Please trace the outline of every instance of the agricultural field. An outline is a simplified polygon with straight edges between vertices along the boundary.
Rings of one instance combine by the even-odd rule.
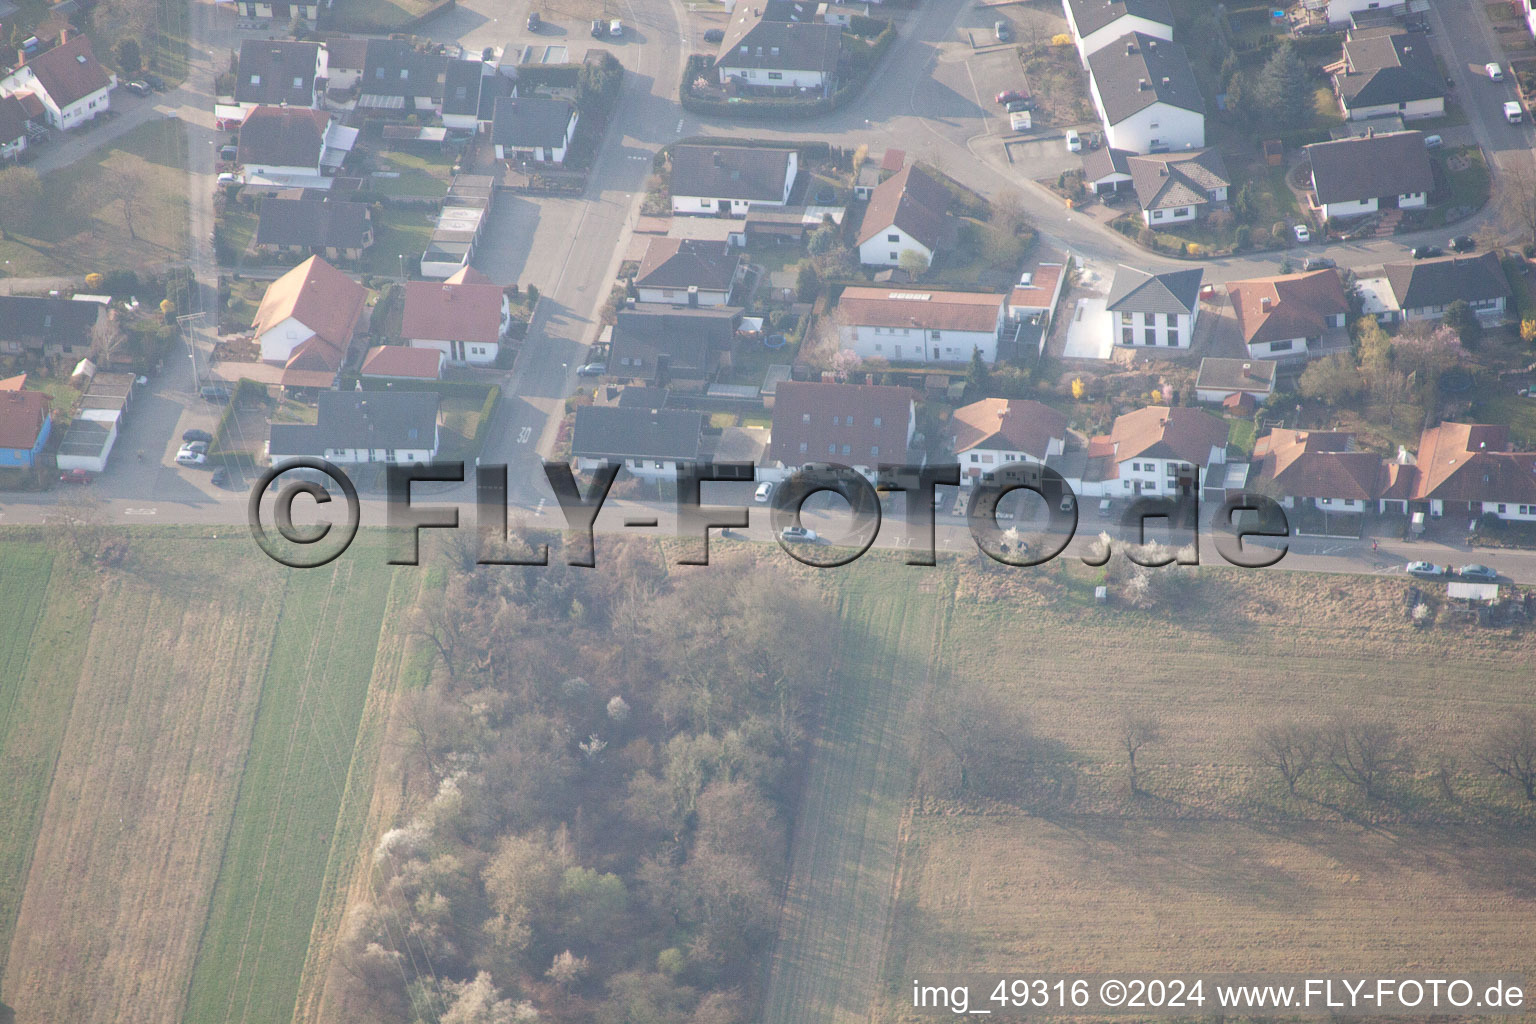
[[[412,595],[418,580],[389,569],[377,544],[361,539],[353,554],[320,571],[294,572],[276,567],[241,536],[219,540],[190,532],[131,535],[124,564],[113,570],[87,570],[70,549],[18,540],[0,545],[0,570],[17,599],[0,642],[0,758],[9,781],[2,798],[9,827],[0,834],[0,951],[8,952],[0,987],[0,1017],[22,1020],[203,1020],[290,1021],[324,889],[351,874],[378,755],[377,728],[359,729],[364,704],[386,702],[393,674],[374,675],[375,652],[398,579]]]

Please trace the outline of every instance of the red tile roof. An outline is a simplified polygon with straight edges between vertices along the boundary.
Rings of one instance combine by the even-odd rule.
[[[259,336],[291,316],[333,346],[346,351],[364,311],[367,293],[363,287],[320,257],[310,257],[273,282],[266,291],[253,323],[253,331]]]
[[[50,400],[46,393],[34,391],[0,391],[0,448],[8,449],[29,450],[33,448],[47,420]]]
[[[1044,461],[1051,439],[1066,440],[1068,419],[1063,413],[1035,400],[1006,400],[992,397],[958,408],[952,416],[954,449],[957,454],[976,448],[1004,449],[1020,451]]]
[[[1417,462],[1416,482],[1412,496],[1415,500],[1469,501],[1497,501],[1536,504],[1536,452],[1509,452],[1509,430],[1505,425],[1446,423],[1425,430],[1421,436]]]
[[[411,282],[407,284],[400,337],[408,339],[494,344],[500,339],[503,293],[500,287],[486,282],[457,283]]]
[[[1229,282],[1228,291],[1244,341],[1250,344],[1298,338],[1317,338],[1328,329],[1326,317],[1347,313],[1349,309],[1338,271],[1330,268],[1308,273]]]
[[[432,348],[417,348],[401,345],[383,345],[370,349],[360,369],[361,376],[372,376],[435,379],[440,378],[443,355],[440,350]]]
[[[1201,466],[1206,466],[1212,447],[1225,447],[1229,429],[1225,420],[1200,410],[1187,407],[1151,406],[1119,416],[1113,424],[1110,439],[1114,446],[1114,458],[1117,463],[1138,457],[1173,459]]]
[[[1033,271],[1030,285],[1014,287],[1008,302],[1013,307],[1036,308],[1049,308],[1055,295],[1058,282],[1065,268],[1060,264],[1041,264]]]
[[[855,286],[843,290],[837,308],[837,315],[844,323],[861,326],[901,327],[986,333],[997,330],[1006,296],[990,293],[933,291],[914,287],[902,289]]]
[[[1275,429],[1255,442],[1254,457],[1259,480],[1273,482],[1283,495],[1292,497],[1370,500],[1379,496],[1384,486],[1385,470],[1381,458],[1373,452],[1353,450],[1354,438],[1350,433]]]
[[[878,385],[807,382],[782,382],[776,388],[770,458],[786,466],[799,466],[811,462],[834,462],[846,465],[898,464],[906,461],[913,394],[908,388]]]
[[[56,105],[64,108],[97,91],[111,87],[111,77],[95,58],[89,39],[83,35],[77,35],[56,47],[31,59],[28,64],[39,83]]]

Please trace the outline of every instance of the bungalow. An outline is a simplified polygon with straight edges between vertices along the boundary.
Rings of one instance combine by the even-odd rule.
[[[116,334],[116,323],[107,305],[103,303],[59,298],[23,296],[0,296],[0,357],[10,357],[33,363],[57,359],[77,360],[95,350],[106,348]]]
[[[443,104],[448,57],[415,50],[405,41],[393,39],[370,39],[367,44],[363,72],[359,85],[358,107],[402,115],[439,113]]]
[[[330,388],[360,327],[365,321],[367,290],[318,256],[312,256],[274,281],[264,295],[252,324],[262,361],[285,366],[282,386],[294,388]]]
[[[781,0],[769,0],[758,7],[754,2],[737,4],[721,43],[713,66],[721,86],[733,84],[777,91],[808,90],[826,95],[835,88],[842,51],[842,29],[834,25],[794,19],[792,5]]]
[[[1325,337],[1343,330],[1349,306],[1338,270],[1330,268],[1311,272],[1229,282],[1227,287],[1235,317],[1250,356],[1256,359],[1304,360],[1316,354]]]
[[[1506,520],[1536,521],[1536,453],[1511,451],[1508,425],[1445,423],[1423,430],[1417,455],[1414,486],[1411,496],[1412,505],[1436,517],[1447,514],[1492,515]]]
[[[855,286],[844,288],[835,313],[842,346],[865,358],[879,358],[897,362],[948,363],[966,363],[976,351],[988,365],[996,360],[998,339],[1006,317],[1006,296],[994,293],[900,290],[878,287]]]
[[[1009,400],[993,398],[972,403],[955,410],[951,418],[950,446],[962,468],[961,484],[968,486],[990,477],[997,467],[1015,462],[1045,463],[1048,458],[1063,454],[1068,436],[1067,418],[1063,413],[1035,400]]]
[[[271,186],[300,185],[305,187],[330,188],[330,176],[341,166],[357,137],[358,129],[346,127],[322,110],[264,106],[251,110],[240,127],[236,160],[243,167],[246,183]]]
[[[234,100],[244,114],[260,106],[313,108],[321,106],[327,74],[327,49],[321,43],[290,40],[261,40],[247,39],[241,43],[235,80]]]
[[[1195,470],[1225,463],[1229,424],[1222,418],[1191,407],[1149,406],[1117,417],[1109,434],[1091,439],[1088,450],[1090,463],[1097,462],[1102,470],[1084,478],[1076,489],[1085,496],[1175,496],[1182,492],[1189,493],[1194,484]]]
[[[360,377],[390,380],[440,380],[446,358],[441,350],[430,348],[417,348],[404,345],[383,345],[370,348],[360,368]]]
[[[785,381],[776,385],[767,475],[782,478],[810,463],[832,463],[852,467],[873,481],[881,464],[906,464],[913,458],[909,450],[916,428],[915,403],[910,389],[884,385]]]
[[[51,435],[50,398],[46,392],[19,390],[0,391],[0,468],[29,469],[35,466]]]
[[[274,466],[292,457],[306,456],[319,457],[338,465],[379,464],[418,464],[430,462],[439,450],[439,397],[435,392],[397,391],[325,391],[318,395],[317,421],[313,424],[272,424],[269,435],[269,453]]]
[[[563,164],[579,118],[575,105],[569,101],[540,97],[502,98],[495,100],[491,138],[497,160]]]
[[[1226,207],[1230,178],[1219,150],[1210,149],[1163,155],[1130,155],[1126,161],[1142,213],[1143,222],[1148,226],[1161,226],[1171,223],[1194,220],[1213,209]]]
[[[1351,30],[1343,48],[1343,68],[1333,75],[1334,90],[1346,120],[1359,120],[1395,115],[1405,120],[1443,116],[1445,111],[1445,84],[1432,51],[1424,39],[1394,28],[1382,28]]]
[[[1197,268],[1153,275],[1121,264],[1117,269],[1106,302],[1115,346],[1146,347],[1157,346],[1186,349],[1191,345],[1199,310],[1198,299],[1203,271]]]
[[[611,377],[678,389],[691,385],[700,390],[709,382],[721,365],[730,365],[731,346],[741,321],[742,309],[723,305],[696,306],[638,303],[619,310],[612,333],[607,372]]]
[[[1324,221],[1373,213],[1383,208],[1412,209],[1426,207],[1428,194],[1433,187],[1434,177],[1422,131],[1405,131],[1336,140],[1306,146],[1316,207]]]
[[[503,290],[477,271],[467,267],[442,282],[414,281],[406,284],[400,335],[410,347],[438,350],[451,363],[458,365],[488,365],[496,360],[500,352],[500,342],[510,326],[510,303]]]
[[[1393,319],[1408,321],[1442,318],[1447,307],[1457,299],[1466,300],[1480,321],[1488,323],[1503,322],[1512,293],[1501,263],[1494,252],[1485,252],[1474,256],[1453,256],[1388,265],[1384,271],[1395,307]]]
[[[269,197],[261,200],[255,244],[258,249],[270,253],[298,253],[323,256],[329,260],[358,260],[374,241],[369,204],[327,200]]]
[[[729,301],[731,291],[743,272],[743,260],[727,243],[665,237],[651,239],[633,282],[643,303],[683,303],[700,306],[722,306]]]
[[[1087,56],[1090,92],[1105,128],[1105,145],[1139,154],[1203,148],[1205,144],[1204,101],[1186,52],[1183,46],[1141,33],[1128,33]]]
[[[1275,428],[1255,442],[1253,457],[1259,489],[1272,493],[1286,509],[1309,503],[1322,512],[1361,514],[1379,499],[1387,473],[1380,455],[1356,449],[1354,436],[1346,432],[1326,432]]]
[[[57,47],[32,57],[21,54],[21,62],[11,73],[0,79],[0,96],[30,92],[41,101],[47,123],[57,129],[67,131],[107,111],[110,106],[110,91],[117,86],[117,75],[106,70],[97,60],[88,37],[65,30]]]
[[[903,253],[914,252],[922,257],[925,268],[931,264],[941,246],[948,244],[953,231],[949,218],[950,192],[916,165],[909,164],[875,187],[859,228],[857,244],[861,265],[899,267]]]
[[[679,463],[696,461],[701,457],[705,414],[695,411],[658,409],[639,406],[582,406],[577,409],[572,432],[571,452],[579,471],[592,472],[603,462],[619,461],[632,476],[648,481],[676,481]]]
[[[1234,396],[1247,396],[1253,406],[1266,401],[1274,391],[1279,363],[1272,360],[1207,357],[1201,360],[1195,384],[1197,401],[1225,406]]]
[[[1067,21],[1081,59],[1086,61],[1089,55],[1131,33],[1138,33],[1172,42],[1174,17],[1168,0],[1065,0],[1064,5]]]
[[[677,145],[669,150],[671,166],[670,187],[673,214],[696,214],[744,217],[751,205],[786,206],[797,177],[798,151],[789,148]]]

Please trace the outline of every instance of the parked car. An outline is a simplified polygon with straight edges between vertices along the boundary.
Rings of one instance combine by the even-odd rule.
[[[1485,65],[1485,71],[1491,81],[1498,82],[1503,81],[1504,75],[1500,64],[1496,62],[1490,62]]]
[[[601,38],[605,36],[607,31],[604,22],[598,19],[594,19],[591,24],[590,33],[594,38]]]
[[[1303,268],[1304,271],[1312,271],[1333,268],[1337,265],[1334,259],[1328,257],[1318,256],[1316,257],[1309,257],[1304,261]]]
[[[1065,139],[1067,151],[1071,153],[1078,153],[1082,151],[1082,142],[1080,134],[1076,129],[1069,129],[1066,133]]]
[[[1467,235],[1460,235],[1449,240],[1448,247],[1453,251],[1459,253],[1471,251],[1475,249],[1476,243],[1472,237]]]
[[[706,43],[717,44],[723,41],[724,33],[722,29],[709,29],[704,33],[703,38]]]
[[[1005,109],[1009,113],[1031,111],[1034,107],[1034,102],[1032,98],[1027,98],[1013,100],[1008,102]]]
[[[819,539],[817,534],[808,528],[797,526],[789,526],[782,529],[779,535],[781,541],[788,543],[816,543]]]
[[[601,376],[606,373],[606,364],[602,363],[589,363],[580,366],[577,371],[578,376],[585,377],[590,377]]]
[[[1006,105],[1013,102],[1027,98],[1027,94],[1021,91],[1010,89],[998,93],[996,97],[996,102],[1000,105]]]
[[[1480,564],[1475,563],[1461,566],[1457,571],[1457,575],[1464,579],[1485,582],[1496,582],[1499,578],[1499,573],[1490,567]]]
[[[1299,224],[1293,228],[1295,238],[1298,243],[1308,243],[1311,239],[1310,232],[1307,226]]]
[[[608,29],[608,35],[611,37],[622,37],[624,33],[623,22],[619,19],[614,19],[609,22]]]
[[[237,175],[231,172],[222,172],[217,175],[216,182],[216,186],[224,186],[238,183],[239,179]]]
[[[1413,259],[1423,259],[1439,257],[1443,255],[1443,251],[1440,247],[1432,245],[1425,245],[1415,247],[1411,249],[1411,255]]]
[[[1503,114],[1507,122],[1511,124],[1518,124],[1523,122],[1524,117],[1524,113],[1523,109],[1519,103],[1515,101],[1508,101],[1503,104]]]
[[[92,480],[91,475],[86,471],[82,469],[71,469],[60,473],[60,482],[64,483],[86,485],[90,484]]]
[[[147,83],[142,81],[130,81],[122,86],[127,90],[137,96],[146,96],[150,94],[151,90]]]
[[[1011,40],[1012,36],[1012,31],[1009,25],[1006,21],[999,20],[994,23],[994,34],[997,41],[1004,42]]]
[[[775,484],[770,481],[764,481],[758,485],[754,493],[754,500],[759,503],[767,503],[771,498],[775,488]]]
[[[1072,512],[1076,506],[1075,497],[1071,494],[1064,494],[1061,498],[1059,504],[1059,508],[1061,512]]]
[[[211,481],[214,486],[222,487],[226,485],[229,479],[229,473],[227,467],[221,466],[215,469],[211,477]]]
[[[1426,561],[1415,561],[1410,563],[1405,567],[1408,574],[1422,578],[1440,578],[1447,574],[1449,568]]]
[[[1110,498],[1102,498],[1098,504],[1098,516],[1105,518],[1111,517],[1113,513],[1113,500]]]
[[[200,451],[196,451],[185,447],[178,451],[175,460],[178,464],[185,465],[202,465],[206,463],[207,457],[205,453]]]
[[[195,428],[185,430],[182,436],[183,442],[188,443],[198,442],[206,444],[211,442],[213,439],[211,432]]]
[[[228,402],[232,396],[232,392],[226,385],[205,385],[200,388],[199,393],[203,399],[212,402]]]
[[[1424,143],[1425,147],[1430,149],[1439,148],[1443,145],[1443,140],[1441,136],[1437,134],[1431,134],[1424,137]]]
[[[166,87],[166,83],[160,76],[150,73],[143,74],[143,81],[155,91],[164,91]]]
[[[539,31],[542,25],[542,19],[539,11],[530,11],[527,17],[526,26],[529,31]]]

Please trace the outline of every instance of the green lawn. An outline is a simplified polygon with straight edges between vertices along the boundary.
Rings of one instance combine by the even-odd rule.
[[[379,546],[365,543],[326,570],[289,573],[283,612],[277,624],[233,818],[187,998],[185,1019],[195,1021],[234,1019],[277,1022],[291,1019],[323,882],[335,845],[351,851],[359,836],[338,834],[338,821],[392,577]]]
[[[375,244],[364,254],[363,272],[394,278],[401,273],[400,253],[405,256],[405,272],[407,277],[413,276],[419,266],[419,259],[429,242],[436,223],[435,219],[430,213],[414,210],[384,209],[374,220]]]
[[[404,29],[409,23],[422,16],[437,6],[437,0],[342,0],[334,6],[333,16],[338,26],[352,32],[386,33]]]
[[[373,155],[378,171],[397,173],[399,177],[370,177],[367,185],[381,194],[396,197],[419,197],[440,198],[446,195],[448,185],[452,175],[452,158],[445,156],[426,157],[397,151],[381,151]]]

